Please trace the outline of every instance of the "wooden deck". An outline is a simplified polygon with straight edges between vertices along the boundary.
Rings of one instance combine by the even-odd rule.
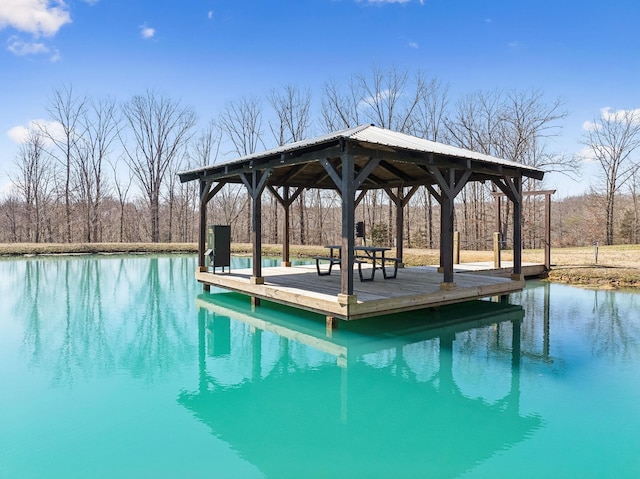
[[[351,320],[460,302],[486,297],[512,293],[523,289],[524,282],[500,277],[475,273],[455,273],[455,289],[441,289],[442,274],[432,267],[406,267],[399,270],[396,279],[383,280],[381,271],[376,272],[376,280],[369,282],[357,281],[357,270],[353,297],[344,297],[340,294],[340,278],[339,269],[327,276],[318,276],[314,264],[291,267],[275,267],[263,268],[264,284],[255,284],[251,281],[252,269],[233,270],[227,274],[198,271],[194,274],[199,282],[302,309],[345,320]]]

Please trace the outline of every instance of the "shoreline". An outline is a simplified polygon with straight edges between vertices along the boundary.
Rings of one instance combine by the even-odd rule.
[[[552,248],[553,267],[545,280],[556,283],[565,284],[592,289],[613,290],[640,290],[640,245],[616,245],[600,247],[600,260],[598,264],[593,263],[593,249],[589,247],[579,248]],[[128,254],[174,254],[197,253],[197,243],[73,243],[69,244],[53,243],[0,243],[0,258],[54,256],[76,256],[95,254],[105,255]],[[409,266],[420,266],[437,264],[439,252],[431,249],[405,248],[405,263]],[[324,254],[324,246],[290,245],[291,258],[304,258]],[[461,262],[493,261],[493,251],[461,251]],[[237,255],[246,255],[251,253],[251,244],[243,243],[231,243],[231,253]],[[524,250],[522,260],[532,262],[540,261],[543,255],[542,250]],[[263,251],[264,256],[281,256],[282,245],[264,244]],[[502,252],[504,260],[509,260],[510,251],[506,250]]]

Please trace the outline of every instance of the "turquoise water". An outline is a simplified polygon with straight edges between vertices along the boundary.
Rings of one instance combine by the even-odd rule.
[[[219,291],[206,292],[193,280],[194,258],[183,256],[91,256],[74,258],[37,258],[0,261],[0,478],[173,477],[349,477],[640,477],[640,294],[588,290],[531,281],[522,293],[511,295],[509,304],[485,301],[383,318],[345,323],[328,336],[321,316],[265,303],[253,312],[246,297]]]

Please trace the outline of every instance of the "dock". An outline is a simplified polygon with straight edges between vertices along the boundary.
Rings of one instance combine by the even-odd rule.
[[[376,272],[376,280],[364,282],[354,281],[353,295],[341,296],[341,276],[339,272],[325,276],[318,276],[314,265],[302,265],[290,267],[263,267],[264,282],[260,285],[252,281],[252,269],[240,269],[221,274],[200,270],[195,273],[196,279],[201,283],[321,314],[328,317],[344,320],[353,320],[406,311],[435,307],[487,297],[506,295],[523,289],[524,281],[476,272],[455,272],[454,277],[456,287],[450,289],[442,288],[442,274],[434,267],[406,267],[399,270],[396,279],[383,279],[381,272]]]

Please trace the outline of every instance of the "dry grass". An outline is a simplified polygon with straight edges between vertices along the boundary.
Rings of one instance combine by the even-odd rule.
[[[640,288],[640,245],[620,245],[616,246],[601,246],[599,250],[598,263],[595,264],[594,247],[576,248],[552,248],[552,261],[554,265],[549,275],[550,281],[561,282],[599,288]],[[194,243],[109,243],[75,244],[22,243],[18,244],[0,244],[0,255],[25,255],[141,253],[195,253],[198,246]],[[409,265],[433,265],[438,263],[438,250],[410,248],[404,251],[404,262]],[[291,257],[307,257],[326,254],[326,250],[321,246],[292,245],[290,249]],[[489,251],[461,251],[461,262],[493,261],[493,253]],[[525,262],[540,263],[544,262],[544,254],[542,250],[525,250],[522,257]],[[231,250],[235,254],[251,254],[251,245],[246,243],[234,243]],[[265,244],[262,253],[267,256],[279,256],[282,252],[282,246]],[[510,251],[504,251],[502,256],[504,260],[510,260],[512,256]]]
[[[74,243],[70,244],[54,243],[15,243],[13,244],[0,244],[0,255],[5,256],[30,255],[84,254],[104,254],[127,253],[173,253],[196,252],[197,248],[196,243]]]

